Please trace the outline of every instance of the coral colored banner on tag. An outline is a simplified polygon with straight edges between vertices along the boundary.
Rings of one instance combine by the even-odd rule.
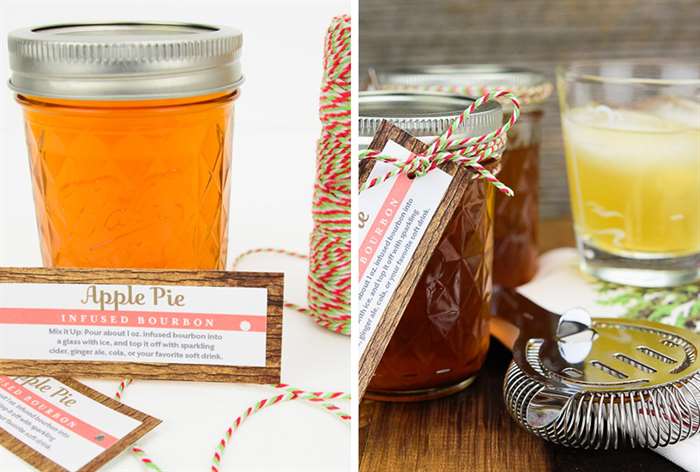
[[[1,375],[0,380],[0,443],[14,454],[39,470],[86,472],[98,470],[107,462],[126,450],[159,424],[160,420],[122,404],[70,378]]]
[[[363,277],[365,272],[386,234],[387,229],[389,228],[408,193],[413,181],[403,174],[400,174],[396,179],[380,208],[379,208],[372,224],[361,244],[359,250],[359,279]]]
[[[25,405],[61,426],[97,445],[105,449],[108,449],[118,442],[117,438],[93,426],[49,402],[29,389],[22,386],[7,376],[0,376],[0,389],[4,390],[20,401]]]
[[[402,174],[361,193],[359,197],[359,204],[361,215],[367,224],[360,229],[359,267],[360,265],[356,305],[358,314],[356,335],[361,355],[377,327],[436,211],[440,205],[452,180],[451,175],[439,169],[435,169],[426,175],[412,179]],[[376,163],[368,179],[379,178],[394,168],[390,164]],[[405,155],[409,151],[390,141],[383,151],[400,159],[402,151]]]
[[[208,330],[254,332],[266,332],[266,316],[191,313],[139,312],[61,309],[7,308],[0,308],[0,324],[86,326],[156,328],[173,329]]]

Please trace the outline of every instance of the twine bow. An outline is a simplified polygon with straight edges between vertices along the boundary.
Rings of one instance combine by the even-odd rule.
[[[390,164],[396,167],[384,175],[367,180],[360,190],[363,191],[388,180],[402,173],[412,176],[422,176],[439,166],[447,162],[453,162],[459,165],[467,166],[497,188],[501,192],[509,196],[513,196],[513,191],[499,180],[485,167],[481,163],[490,159],[500,159],[505,148],[508,132],[517,121],[520,115],[520,100],[509,90],[493,90],[487,92],[476,100],[457,118],[450,125],[446,131],[433,142],[425,153],[418,154],[412,153],[409,158],[404,160],[373,150],[364,150],[360,152],[360,159],[370,159]],[[459,127],[484,103],[495,99],[503,99],[510,100],[513,105],[513,112],[507,122],[494,131],[480,136],[456,139],[452,138]]]

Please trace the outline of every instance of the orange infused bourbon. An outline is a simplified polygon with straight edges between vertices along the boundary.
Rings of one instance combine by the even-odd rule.
[[[9,37],[12,77],[9,83],[23,109],[44,265],[53,267],[224,269],[226,264],[233,105],[243,79],[240,65],[241,33],[233,28],[203,25],[158,23],[100,23],[45,26],[13,31]]]
[[[494,187],[475,175],[467,184],[463,196],[424,271],[368,388],[366,398],[393,401],[416,401],[442,397],[466,388],[472,381],[484,362],[489,343],[489,320],[492,286],[491,278],[493,251]],[[383,118],[428,144],[444,132],[452,121],[473,103],[472,99],[460,96],[433,93],[367,92],[361,94],[359,104],[359,131],[361,147],[367,147]],[[502,123],[501,106],[494,101],[481,106],[458,130],[459,137],[477,136],[496,130]],[[493,173],[498,173],[497,164],[488,166]]]
[[[520,119],[508,133],[508,144],[501,160],[502,167],[498,179],[512,189],[516,195],[509,197],[497,192],[495,203],[494,265],[493,270],[494,284],[509,287],[519,286],[531,280],[537,271],[538,261],[539,181],[539,152],[541,136],[542,107],[552,91],[552,85],[540,74],[526,69],[487,65],[437,65],[422,67],[413,67],[371,70],[371,88],[386,90],[415,90],[448,92],[468,96],[480,96],[484,91],[499,88],[510,89],[518,96],[522,104]],[[512,112],[512,104],[508,101],[503,101],[504,120],[508,120]]]

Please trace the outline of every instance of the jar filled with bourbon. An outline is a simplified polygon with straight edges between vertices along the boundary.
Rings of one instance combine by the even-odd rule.
[[[44,264],[49,267],[184,269],[222,269],[226,268],[230,171],[234,106],[243,78],[241,67],[242,34],[237,29],[214,25],[127,22],[46,25],[15,30],[8,37],[12,75],[9,84],[23,110]]]
[[[461,200],[425,268],[368,388],[366,398],[393,401],[414,401],[437,398],[457,392],[469,386],[485,360],[489,342],[489,320],[492,286],[494,187],[475,174],[467,183]],[[474,101],[466,97],[436,93],[394,92],[366,92],[359,95],[359,132],[360,148],[367,148],[384,118],[427,144],[433,142]],[[459,127],[455,139],[482,135],[496,130],[502,124],[502,108],[496,101],[485,103]],[[485,165],[494,174],[498,172],[499,163],[493,162]]]
[[[520,120],[509,130],[507,147],[501,160],[502,168],[498,179],[514,191],[514,198],[497,193],[495,207],[494,265],[493,270],[494,284],[509,287],[519,286],[531,280],[537,271],[538,256],[539,184],[539,154],[543,106],[552,91],[552,86],[543,75],[527,69],[489,65],[442,65],[435,66],[376,69],[370,70],[370,88],[385,90],[416,90],[446,92],[469,96],[479,96],[486,91],[501,88],[510,89],[520,100],[522,105]],[[512,111],[512,104],[503,101],[504,120],[508,120]]]

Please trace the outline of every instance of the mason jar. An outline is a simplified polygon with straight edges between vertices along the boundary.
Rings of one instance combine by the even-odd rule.
[[[489,318],[492,287],[494,187],[475,174],[467,183],[463,196],[418,282],[414,292],[370,384],[366,395],[368,399],[396,401],[416,401],[441,397],[464,389],[471,383],[484,362],[489,344]],[[426,143],[432,142],[447,129],[451,122],[473,103],[472,99],[461,96],[430,93],[366,92],[360,94],[358,130],[361,150],[368,147],[382,120],[386,119]],[[502,107],[494,101],[480,106],[458,129],[455,138],[479,136],[496,130],[502,123]],[[485,164],[490,171],[497,174],[499,164],[494,162]]]
[[[553,88],[552,84],[541,74],[528,69],[491,65],[436,65],[438,66],[373,69],[370,74],[370,84],[372,88],[384,90],[428,90],[462,94],[468,96],[478,96],[489,90],[504,88],[512,90],[519,98],[522,105],[520,119],[509,131],[507,148],[501,160],[502,166],[498,179],[514,191],[513,198],[497,192],[495,206],[494,267],[493,274],[495,284],[507,287],[515,287],[528,282],[534,277],[538,266],[539,178],[539,161],[543,107]],[[512,103],[508,100],[503,100],[504,121],[508,120],[513,112]]]
[[[11,73],[10,86],[23,110],[44,265],[52,267],[224,269],[226,260],[233,107],[243,80],[240,61],[242,34],[236,29],[210,25],[161,23],[87,23],[35,27],[16,30],[9,35]]]

